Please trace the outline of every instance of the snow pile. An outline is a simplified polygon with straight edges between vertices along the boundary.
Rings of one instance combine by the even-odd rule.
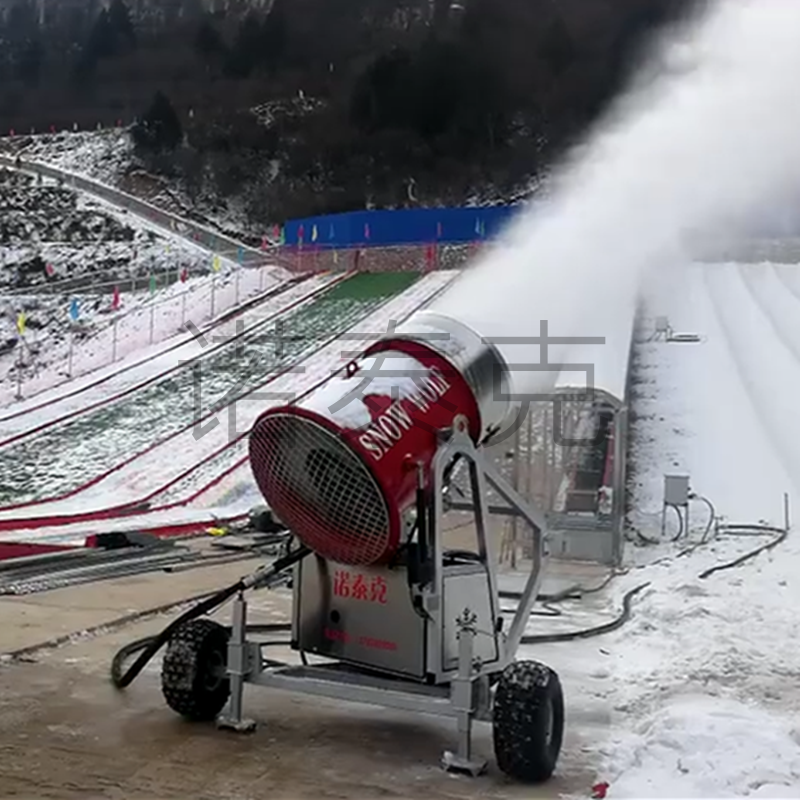
[[[788,491],[793,507],[800,507],[800,478],[788,449],[795,451],[797,416],[788,388],[800,379],[800,362],[792,358],[792,346],[800,353],[800,326],[796,323],[800,302],[787,288],[793,286],[800,294],[800,269],[767,265],[698,265],[674,268],[653,277],[646,294],[633,367],[631,434],[631,523],[642,532],[659,535],[664,474],[689,474],[693,490],[709,498],[725,521],[783,523],[783,494]],[[666,316],[675,331],[698,334],[699,343],[670,343],[651,339],[657,316]],[[693,504],[692,515],[704,525],[706,512],[701,504]],[[675,512],[668,513],[669,532],[677,533]],[[770,307],[759,307],[758,297]],[[761,287],[752,293],[747,287]]]
[[[770,539],[765,535],[721,539],[684,557],[669,556],[632,572],[622,580],[618,593],[649,580],[652,585],[637,599],[632,617],[622,630],[601,641],[610,689],[603,696],[612,712],[607,740],[600,743],[600,777],[611,784],[610,797],[648,797],[693,798],[741,796],[797,796],[800,789],[800,728],[795,721],[800,707],[800,695],[789,688],[800,659],[800,627],[795,610],[800,602],[800,543],[791,537],[774,552],[761,554],[748,564],[700,579],[700,572],[752,550]],[[634,550],[631,561],[653,559],[652,555]]]
[[[676,698],[660,710],[647,717],[637,726],[636,735],[621,743],[620,751],[627,757],[622,765],[622,777],[613,783],[610,797],[651,798],[703,798],[739,796],[772,798],[800,796],[800,728],[753,705],[696,694],[689,694]]]

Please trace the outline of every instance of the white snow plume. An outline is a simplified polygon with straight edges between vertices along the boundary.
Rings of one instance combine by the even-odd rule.
[[[474,326],[484,337],[537,335],[540,319],[547,319],[551,336],[603,336],[619,313],[629,313],[644,268],[666,268],[680,258],[686,235],[731,228],[787,193],[788,186],[800,184],[800,99],[795,76],[800,74],[800,2],[789,0],[732,0],[712,5],[706,13],[660,49],[661,61],[655,80],[652,68],[618,101],[586,144],[564,165],[551,200],[521,214],[498,243],[436,304],[438,309]],[[528,372],[517,381],[522,391],[547,392],[558,377],[554,373]],[[510,361],[540,363],[538,345],[505,347]],[[569,361],[567,345],[550,348],[549,362]]]

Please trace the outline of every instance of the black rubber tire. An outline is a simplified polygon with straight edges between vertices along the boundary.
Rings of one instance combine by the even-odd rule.
[[[230,682],[228,676],[220,673],[227,663],[227,647],[230,634],[227,628],[207,618],[199,618],[186,623],[175,632],[170,640],[163,660],[161,673],[162,693],[169,707],[179,714],[192,721],[207,721],[215,719],[224,707],[230,695]]]
[[[493,734],[495,757],[500,770],[515,780],[527,783],[541,783],[548,780],[554,772],[561,749],[564,729],[564,705],[562,688],[557,674],[547,666],[534,661],[521,661],[510,664],[503,672],[497,684],[493,707]]]

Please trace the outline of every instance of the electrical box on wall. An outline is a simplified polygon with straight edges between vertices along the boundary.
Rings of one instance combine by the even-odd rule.
[[[679,475],[664,475],[664,504],[679,507],[688,506],[690,489],[690,481],[689,476]]]

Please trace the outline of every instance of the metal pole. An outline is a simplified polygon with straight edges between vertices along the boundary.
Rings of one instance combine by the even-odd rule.
[[[526,452],[527,456],[526,477],[526,487],[525,498],[529,503],[533,503],[533,426],[532,422],[533,414],[533,408],[530,403],[527,410],[526,429]],[[528,559],[533,557],[532,547],[533,545],[533,531],[526,525],[526,539],[523,549],[523,558]]]
[[[259,291],[263,291],[263,282],[265,270],[264,266],[260,268],[259,279]]]
[[[543,479],[543,491],[544,495],[543,500],[546,510],[553,511],[549,504],[550,494],[550,483],[551,479],[550,472],[550,450],[552,443],[551,439],[550,418],[550,411],[551,407],[548,403],[543,410],[543,418],[542,425],[543,429],[542,436],[542,444],[543,448],[542,453],[544,474]]]
[[[235,285],[235,305],[239,305],[240,287],[240,278],[241,266],[237,266],[236,270]]]
[[[551,511],[553,510],[559,482],[556,475],[557,460],[555,434],[556,418],[555,420],[556,409],[554,405],[551,409],[551,417],[549,430],[548,432],[551,440],[549,451],[549,460],[548,473],[550,474],[548,506]]]
[[[16,399],[21,401],[22,397],[22,352],[23,340],[20,335],[20,345],[17,366],[17,388]]]
[[[73,359],[74,337],[74,331],[71,325],[70,327],[69,349],[68,362],[68,377],[72,379],[73,367]]]
[[[113,364],[116,360],[117,336],[117,318],[115,317],[113,324],[113,330],[112,353],[112,362]]]
[[[149,343],[153,345],[154,333],[154,314],[155,302],[152,300],[150,308],[150,328]]]
[[[211,301],[211,318],[213,318],[215,314],[215,294],[216,278],[215,274],[212,278]]]
[[[533,414],[531,405],[529,405],[527,413],[526,428],[527,469],[526,470],[526,499],[532,503],[533,469],[533,431],[532,420]]]
[[[185,289],[182,293],[181,314],[181,326],[183,327],[185,324],[186,300],[186,295],[187,293]]]
[[[512,471],[512,484],[515,491],[518,492],[520,483],[520,447],[521,443],[520,430],[520,425],[515,429]],[[512,571],[517,568],[518,528],[518,516],[514,515],[511,522],[512,534],[511,538],[512,542],[511,565]]]
[[[784,516],[785,530],[789,531],[790,527],[790,518],[789,497],[789,493],[784,493]]]

